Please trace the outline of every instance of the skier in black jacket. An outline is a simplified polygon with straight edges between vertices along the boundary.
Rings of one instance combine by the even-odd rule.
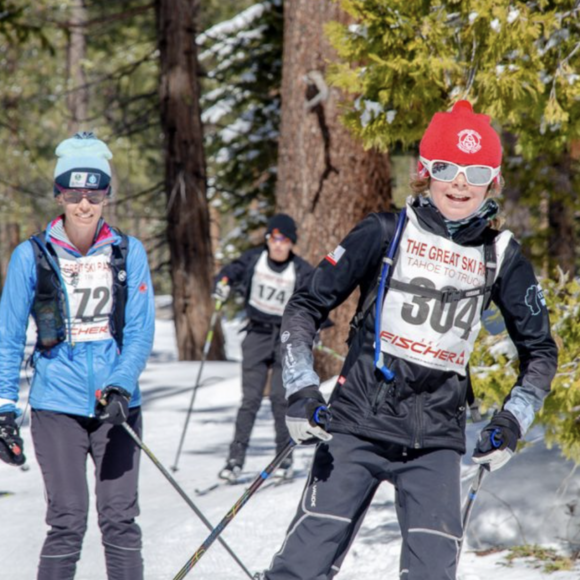
[[[284,309],[293,292],[304,282],[313,269],[311,265],[293,253],[293,246],[297,240],[296,224],[292,218],[285,214],[277,214],[270,219],[267,226],[265,246],[247,251],[219,272],[213,296],[223,301],[227,300],[232,286],[236,287],[244,293],[246,311],[249,319],[246,336],[242,344],[242,403],[237,415],[234,438],[226,464],[219,474],[220,478],[233,482],[238,478],[244,464],[246,453],[256,416],[261,404],[268,376],[268,369],[272,368],[270,400],[274,417],[277,453],[284,448],[290,439],[285,420],[287,404],[282,383],[279,342],[279,331]],[[281,475],[288,478],[292,475],[292,458],[288,457],[280,467]]]
[[[435,114],[420,144],[419,178],[411,185],[418,195],[409,199],[401,219],[392,214],[372,214],[357,225],[314,271],[308,284],[294,295],[285,309],[281,331],[284,383],[289,403],[286,421],[295,443],[319,442],[308,482],[282,548],[265,574],[266,580],[328,580],[336,575],[379,484],[387,480],[395,486],[397,512],[403,538],[399,577],[404,580],[453,580],[456,576],[458,547],[463,535],[460,508],[460,458],[464,451],[469,358],[481,324],[481,312],[490,298],[495,302],[505,319],[507,330],[519,353],[520,373],[501,409],[482,431],[472,458],[492,471],[507,463],[549,391],[557,366],[557,353],[542,292],[529,263],[510,232],[493,229],[498,207],[493,197],[500,189],[501,143],[487,116],[473,113],[469,102],[460,100],[450,112]],[[320,407],[325,405],[312,364],[312,342],[318,327],[358,286],[361,290],[360,312],[348,355],[329,404],[330,421],[321,421]],[[378,275],[390,271],[385,292],[376,288]],[[393,266],[382,266],[384,256],[397,249]],[[377,296],[370,308],[368,297]]]

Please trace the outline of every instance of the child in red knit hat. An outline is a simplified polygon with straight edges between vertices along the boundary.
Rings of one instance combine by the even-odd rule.
[[[420,144],[420,187],[430,195],[411,197],[401,213],[372,214],[356,226],[317,268],[307,284],[296,292],[285,308],[282,324],[283,379],[288,400],[287,423],[291,437],[298,444],[317,443],[313,464],[295,519],[291,523],[282,548],[263,577],[267,580],[327,580],[335,577],[379,485],[386,481],[395,486],[395,504],[402,537],[400,572],[401,580],[454,580],[463,530],[460,503],[460,458],[466,451],[465,430],[467,406],[473,396],[470,387],[468,361],[481,326],[481,314],[492,299],[501,312],[520,357],[519,375],[502,407],[481,432],[472,459],[489,470],[499,469],[510,459],[549,391],[557,366],[557,349],[550,333],[548,310],[532,268],[509,231],[500,232],[492,226],[499,207],[491,197],[500,185],[501,143],[487,116],[474,113],[468,101],[460,101],[448,112],[435,114]],[[319,389],[319,379],[312,367],[312,345],[318,327],[358,287],[361,292],[358,311],[353,320],[349,353],[327,407]]]
[[[471,104],[467,101],[463,100],[456,103],[451,112],[436,113],[430,123],[421,141],[418,168],[419,179],[411,185],[418,194],[429,189],[432,201],[446,219],[454,221],[467,219],[482,208],[485,199],[499,194],[502,151],[499,136],[492,127],[488,116],[474,113]],[[486,207],[497,213],[498,207],[493,203],[487,203]],[[429,183],[429,176],[434,179]]]

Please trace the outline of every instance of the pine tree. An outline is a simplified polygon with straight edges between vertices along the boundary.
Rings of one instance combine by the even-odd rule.
[[[365,145],[386,149],[396,144],[412,145],[420,139],[429,120],[435,112],[447,109],[458,99],[465,98],[477,103],[478,111],[487,113],[505,129],[517,135],[519,148],[529,159],[541,152],[561,152],[580,136],[580,46],[580,8],[575,0],[502,2],[491,0],[409,2],[405,0],[337,0],[358,22],[348,27],[335,23],[328,26],[328,32],[343,61],[334,68],[333,82],[354,97],[345,116],[346,123],[364,140]]]
[[[263,224],[273,211],[280,118],[280,94],[282,55],[283,19],[281,0],[266,0],[248,8],[229,20],[214,26],[198,37],[200,60],[206,69],[205,92],[202,99],[203,119],[205,125],[209,191],[214,207],[224,214],[233,214],[236,219],[232,233],[224,238],[224,248],[228,254],[247,245],[248,232]]]

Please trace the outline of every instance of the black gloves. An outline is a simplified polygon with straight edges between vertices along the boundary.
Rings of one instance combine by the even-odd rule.
[[[518,421],[510,411],[502,410],[493,417],[486,427],[482,430],[474,451],[472,458],[474,462],[484,466],[490,471],[494,471],[506,464],[513,455],[516,449],[517,443],[521,435],[520,427]]]
[[[286,414],[286,422],[291,438],[298,444],[319,442],[316,440],[327,441],[333,438],[326,430],[330,420],[330,412],[322,395],[317,387],[307,387],[290,396],[288,400],[288,408]]]
[[[20,466],[24,464],[26,460],[23,450],[23,441],[19,433],[19,429],[16,423],[16,416],[14,412],[0,413],[0,459],[11,465]]]
[[[129,404],[131,397],[129,393],[120,387],[108,386],[102,391],[97,392],[97,402],[95,406],[95,415],[99,420],[116,425],[120,425],[127,420],[129,411]]]

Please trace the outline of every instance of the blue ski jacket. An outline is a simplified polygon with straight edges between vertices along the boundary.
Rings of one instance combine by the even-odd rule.
[[[140,406],[141,400],[138,379],[145,366],[153,344],[155,312],[153,291],[145,249],[139,240],[129,235],[126,268],[128,292],[126,306],[123,345],[121,353],[114,338],[95,341],[73,342],[67,332],[67,340],[47,353],[36,351],[33,356],[34,375],[29,399],[32,408],[90,417],[94,416],[96,392],[108,386],[118,386],[132,395],[130,407]],[[29,316],[34,299],[37,276],[34,252],[31,241],[27,240],[16,248],[11,258],[0,304],[0,412],[16,411],[20,382],[20,370],[24,353]],[[106,251],[107,246],[121,243],[120,235],[103,222],[87,257]],[[59,242],[59,250],[66,249],[68,261],[82,257],[75,248]],[[58,219],[50,223],[46,230],[46,244],[58,243],[51,235],[52,228],[58,223]],[[72,314],[67,311],[67,329]]]

